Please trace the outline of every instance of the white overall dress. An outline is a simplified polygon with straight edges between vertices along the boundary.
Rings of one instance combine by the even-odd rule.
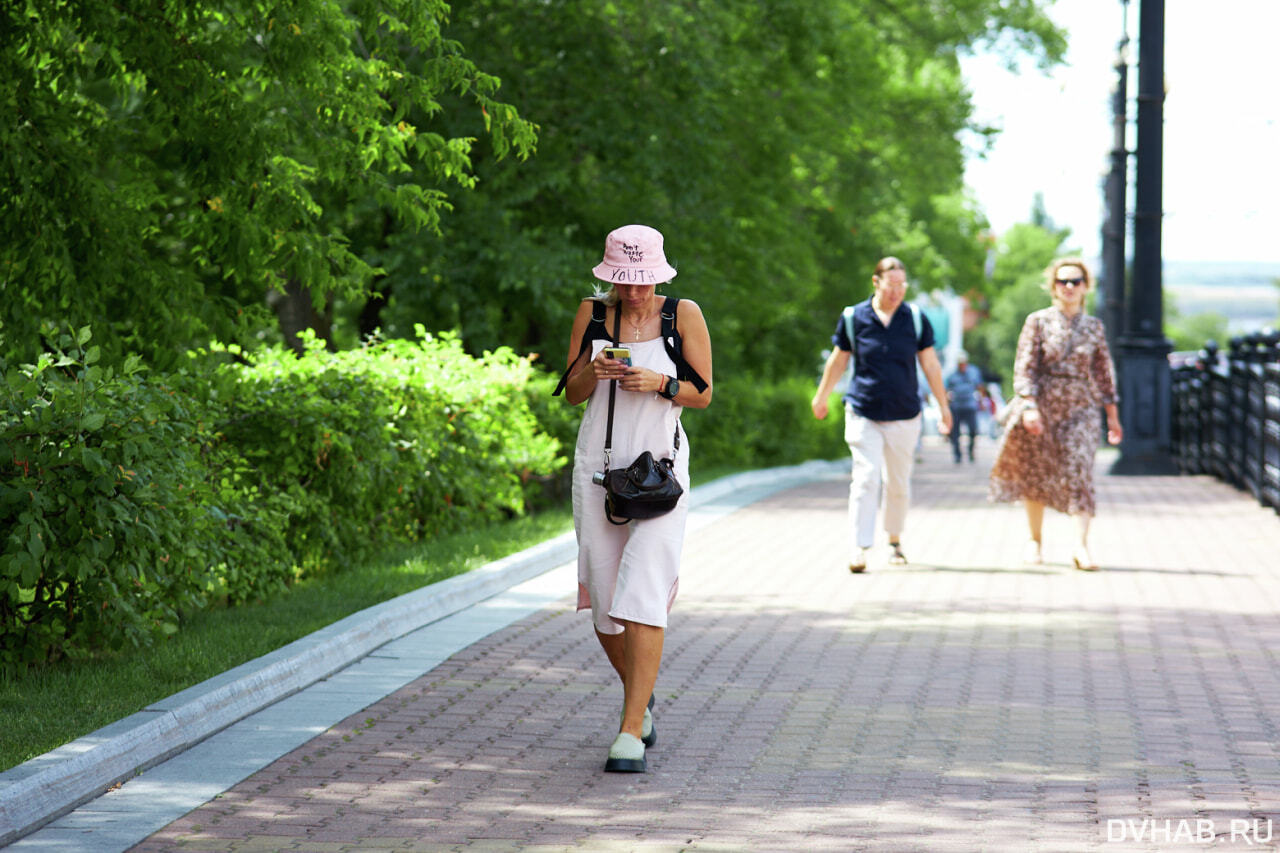
[[[592,482],[593,473],[603,470],[610,381],[600,381],[587,402],[576,445],[572,487],[573,512],[578,546],[578,610],[591,609],[594,626],[602,634],[618,634],[624,630],[618,619],[664,628],[678,589],[678,575],[689,500],[688,444],[682,429],[675,467],[676,479],[686,489],[674,510],[662,516],[615,526],[606,519],[603,487]],[[642,451],[649,450],[656,459],[670,458],[682,407],[653,392],[639,393],[617,388],[612,435],[611,469],[627,468]],[[673,377],[677,371],[660,338],[628,343],[633,364]],[[597,339],[592,342],[592,359],[609,343]]]

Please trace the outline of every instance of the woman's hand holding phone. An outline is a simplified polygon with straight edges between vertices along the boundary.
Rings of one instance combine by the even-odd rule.
[[[605,347],[604,352],[607,357],[617,361],[622,362],[628,366],[631,366],[631,359],[630,350],[625,347]]]
[[[630,351],[624,348],[606,347],[597,354],[592,363],[592,367],[597,380],[606,381],[614,381],[624,378],[630,369]],[[625,360],[615,357],[615,353],[625,353]]]

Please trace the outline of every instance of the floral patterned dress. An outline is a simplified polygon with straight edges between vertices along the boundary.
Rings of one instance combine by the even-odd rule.
[[[1102,423],[1100,406],[1117,402],[1114,373],[1101,320],[1082,313],[1070,317],[1054,306],[1029,314],[1019,337],[1014,368],[1014,397],[1003,416],[1007,429],[1000,440],[990,478],[990,498],[997,501],[1033,500],[1066,514],[1095,514],[1095,496],[1092,477],[1094,458],[1100,439]],[[1031,435],[1022,424],[1022,414],[1033,400],[1046,427],[1040,436]]]

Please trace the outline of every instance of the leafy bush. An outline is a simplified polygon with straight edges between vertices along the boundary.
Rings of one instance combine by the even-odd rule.
[[[199,435],[186,400],[163,386],[144,383],[138,358],[127,358],[119,371],[98,365],[99,349],[90,345],[91,332],[86,328],[50,341],[57,353],[42,355],[36,364],[16,367],[3,363],[4,407],[0,424],[0,463],[7,469],[0,490],[0,669],[98,648],[115,648],[176,630],[179,609],[200,604],[209,582],[209,552],[216,526],[208,511],[209,487],[203,480]]]
[[[314,571],[366,556],[391,541],[412,541],[524,512],[526,483],[559,468],[558,441],[540,432],[529,405],[527,388],[534,374],[528,362],[505,348],[476,360],[465,354],[455,334],[433,337],[418,327],[418,341],[380,341],[358,350],[329,354],[313,336],[303,359],[278,346],[247,357],[237,349],[223,350],[239,359],[190,375],[204,383],[187,388],[193,395],[202,393],[215,418],[214,428],[219,446],[245,463],[236,469],[236,486],[276,498],[288,515],[282,535],[301,571]]]

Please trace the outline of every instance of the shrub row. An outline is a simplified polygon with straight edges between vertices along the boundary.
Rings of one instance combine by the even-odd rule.
[[[117,369],[101,367],[88,328],[51,342],[52,353],[33,365],[0,365],[6,398],[0,430],[0,463],[8,469],[0,484],[0,668],[145,642],[176,629],[182,612],[220,599],[234,603],[267,594],[302,574],[334,570],[393,541],[412,541],[520,512],[564,463],[557,440],[540,429],[530,404],[546,395],[546,380],[508,349],[473,360],[453,336],[432,337],[419,330],[418,341],[381,342],[353,352],[327,353],[314,341],[304,359],[277,347],[251,355],[218,347],[196,353],[179,373],[151,377],[135,357]]]

